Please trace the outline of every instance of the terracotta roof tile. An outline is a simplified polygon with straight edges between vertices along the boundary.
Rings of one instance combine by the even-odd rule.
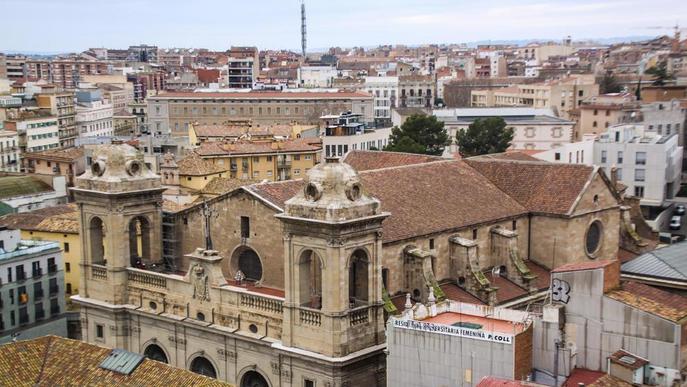
[[[416,154],[378,151],[353,150],[349,152],[344,156],[343,161],[350,165],[358,171],[364,171],[392,167],[415,164],[425,163],[437,161],[443,161],[447,160],[441,157]]]
[[[443,161],[359,172],[365,190],[381,201],[381,210],[390,212],[391,216],[385,220],[383,238],[385,243],[444,231],[521,215],[526,213],[525,209],[514,200],[502,192],[481,175],[461,161]],[[247,188],[283,210],[285,201],[294,196],[303,186],[303,180],[294,180],[285,182],[256,184]],[[431,199],[432,205],[418,205]]]
[[[567,380],[563,383],[562,387],[578,387],[578,383],[584,383],[585,385],[589,385],[605,375],[607,375],[604,372],[596,371],[580,368],[574,368],[571,373]]]
[[[532,273],[536,275],[537,277],[535,281],[536,288],[540,290],[545,289],[550,287],[551,275],[551,271],[540,265],[532,261],[525,261],[526,264]]]
[[[528,291],[522,288],[513,282],[506,278],[501,276],[495,276],[489,272],[484,274],[490,282],[492,286],[498,288],[496,295],[498,303],[501,303],[519,298],[524,296],[528,294]]]
[[[182,369],[176,368],[160,362],[145,359],[128,375],[100,368],[100,363],[111,353],[110,349],[74,340],[53,336],[44,336],[36,339],[15,342],[0,346],[0,382],[4,385],[66,386],[70,385],[93,386],[144,386],[157,387],[180,386],[229,386],[229,384]]]
[[[499,378],[491,376],[486,376],[475,386],[480,387],[524,387],[543,386],[543,385],[531,382],[511,380]]]
[[[531,162],[490,159],[478,157],[465,159],[467,163],[486,177],[500,189],[531,211],[558,214],[566,214],[570,212],[579,195],[583,192],[594,171],[592,167],[582,165],[562,164],[557,164],[545,162]]]
[[[291,140],[279,141],[273,143],[267,142],[260,142],[238,141],[230,143],[210,142],[203,143],[193,151],[203,157],[216,156],[241,155],[262,154],[272,154],[288,152],[316,152],[322,149],[321,144],[313,144],[311,140],[303,139],[289,139]]]
[[[202,99],[235,99],[239,100],[252,99],[315,99],[319,100],[324,99],[338,99],[357,98],[372,99],[370,94],[359,92],[163,92],[158,95],[150,98],[155,99],[193,98]]]
[[[575,262],[566,264],[556,268],[551,272],[563,272],[585,270],[590,270],[602,268],[610,265],[615,263],[615,260],[594,260],[596,261]]]
[[[633,370],[640,368],[649,363],[649,361],[645,359],[621,349],[615,352],[609,356],[609,360],[613,363],[615,363],[623,367]],[[632,363],[620,360],[624,358],[632,358]]]
[[[179,170],[179,175],[184,176],[201,176],[219,173],[229,170],[229,169],[202,158],[196,152],[190,152],[185,155],[185,157],[177,162]]]
[[[680,322],[687,317],[687,297],[672,293],[667,292],[651,286],[636,282],[630,281],[622,283],[621,287],[606,293],[606,296],[613,299],[647,312],[674,322]]]
[[[591,384],[587,384],[588,387],[633,387],[634,385],[624,381],[616,377],[607,374],[604,375]]]
[[[36,152],[23,153],[21,158],[28,159],[35,159],[55,161],[65,161],[69,162],[84,158],[84,151],[82,147],[73,147],[75,148],[57,149],[47,150]]]
[[[486,305],[482,301],[468,292],[461,288],[457,285],[453,283],[446,283],[439,286],[449,300],[482,305]]]
[[[10,214],[0,217],[0,225],[9,228],[33,231],[55,232],[59,233],[78,234],[80,230],[78,209],[75,204],[65,204],[36,210],[29,212]]]
[[[204,194],[216,195],[220,195],[231,191],[242,186],[244,186],[256,183],[258,181],[252,180],[247,180],[232,178],[218,177],[214,177],[200,192]]]

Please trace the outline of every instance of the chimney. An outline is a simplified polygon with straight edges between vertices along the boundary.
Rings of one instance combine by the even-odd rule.
[[[610,177],[613,187],[617,189],[618,179],[618,168],[614,165],[613,165],[610,170]]]

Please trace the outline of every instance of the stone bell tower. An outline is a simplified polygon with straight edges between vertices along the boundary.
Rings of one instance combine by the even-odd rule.
[[[101,145],[94,151],[92,165],[84,174],[76,178],[76,186],[72,190],[79,208],[80,218],[80,234],[82,251],[80,296],[104,301],[114,304],[127,303],[127,267],[135,267],[143,269],[155,267],[161,259],[161,219],[162,189],[159,176],[148,169],[143,160],[143,155],[131,146],[122,144]]]
[[[284,213],[277,216],[283,223],[285,254],[285,296],[282,341],[285,346],[304,349],[331,357],[341,357],[385,343],[381,277],[382,221],[390,214],[381,212],[379,201],[366,195],[359,176],[351,166],[334,161],[319,164],[308,172],[303,191],[285,203]]]

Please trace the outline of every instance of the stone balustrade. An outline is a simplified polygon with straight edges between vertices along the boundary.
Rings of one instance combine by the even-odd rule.
[[[253,294],[240,294],[240,305],[250,308],[270,313],[282,315],[283,311],[283,301],[271,298],[264,297]]]
[[[133,284],[141,285],[149,287],[162,288],[167,289],[167,280],[163,274],[135,269],[130,268],[128,271],[128,281]]]
[[[91,268],[91,278],[93,279],[106,280],[107,278],[107,268],[104,266],[96,265],[92,265]]]
[[[300,323],[305,325],[320,326],[321,324],[321,314],[319,311],[303,309],[300,309]]]
[[[350,326],[354,326],[356,325],[368,323],[369,319],[369,308],[367,307],[353,310],[349,313],[349,318]]]

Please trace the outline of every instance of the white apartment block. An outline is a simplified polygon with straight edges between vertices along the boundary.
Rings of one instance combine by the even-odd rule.
[[[397,106],[397,101],[399,80],[397,76],[377,76],[375,77],[364,77],[365,82],[364,83],[363,90],[372,95],[374,99],[374,116],[375,120],[391,120],[391,108]]]
[[[0,171],[11,172],[20,172],[20,161],[19,138],[17,132],[8,130],[0,130]]]
[[[45,150],[59,147],[59,130],[57,118],[52,116],[46,117],[28,117],[12,122],[13,125],[9,128],[15,130],[19,138],[19,146],[23,152],[32,152]],[[6,122],[6,129],[8,127]]]
[[[323,152],[324,157],[342,157],[348,152],[352,150],[382,150],[388,143],[392,128],[388,128],[372,129],[368,129],[355,135],[341,136],[322,136]]]
[[[645,130],[644,125],[619,125],[611,127],[607,132],[600,135],[594,146],[594,163],[604,168],[609,175],[611,167],[616,166],[618,180],[628,187],[626,193],[641,198],[640,204],[646,206],[662,206],[665,200],[673,198],[679,189],[683,147],[678,145],[678,136],[674,133],[670,135],[661,135],[656,132]]]
[[[546,150],[556,148],[572,141],[574,122],[557,117],[551,109],[513,108],[457,108],[455,109],[439,109],[432,111],[439,121],[443,121],[451,139],[451,145],[445,149],[452,154],[458,152],[458,147],[455,143],[457,132],[463,129],[467,129],[471,123],[478,119],[485,119],[491,117],[500,117],[504,119],[507,128],[513,128],[514,136],[511,148],[517,150]]]
[[[76,111],[76,122],[79,129],[79,136],[84,137],[90,137],[111,136],[114,134],[113,117],[113,105],[106,100],[98,100],[100,101],[85,102],[77,104]]]
[[[647,131],[655,131],[661,135],[670,135],[674,133],[679,133],[678,141],[680,145],[684,145],[684,127],[687,116],[687,108],[682,104],[680,100],[674,99],[671,101],[662,101],[642,104],[641,109],[643,120]]]
[[[333,66],[300,66],[297,71],[298,81],[299,87],[310,88],[327,88],[332,87],[333,79],[337,77],[337,69]]]

